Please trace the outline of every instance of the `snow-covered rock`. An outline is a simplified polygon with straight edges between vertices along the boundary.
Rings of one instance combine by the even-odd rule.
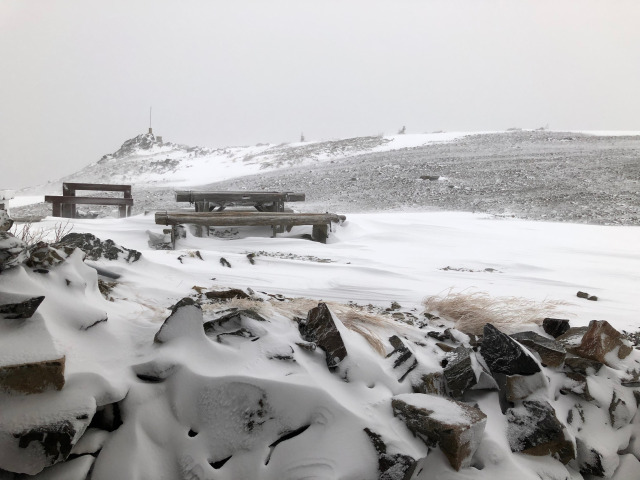
[[[8,232],[0,231],[0,273],[5,270],[12,268],[24,262],[27,258],[27,246],[24,242]]]

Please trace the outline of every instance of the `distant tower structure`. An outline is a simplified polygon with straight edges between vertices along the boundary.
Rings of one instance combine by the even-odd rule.
[[[300,140],[300,142],[305,142],[305,138],[304,133],[301,133]]]
[[[152,134],[153,134],[151,119],[152,121],[152,107],[150,107],[150,115],[149,132],[147,133]]]

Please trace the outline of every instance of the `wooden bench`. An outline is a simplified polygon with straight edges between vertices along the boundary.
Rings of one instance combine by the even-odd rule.
[[[305,193],[283,192],[247,191],[189,191],[175,191],[175,197],[177,202],[188,202],[195,205],[196,212],[208,212],[216,208],[218,212],[223,210],[228,206],[254,206],[258,211],[265,212],[284,212],[284,203],[288,202],[305,201]]]
[[[340,223],[346,220],[346,216],[328,213],[308,213],[274,212],[231,211],[221,212],[169,212],[165,211],[155,213],[155,224],[171,226],[171,239],[174,249],[177,235],[176,226],[183,224],[191,224],[209,227],[214,226],[271,226],[274,238],[282,226],[290,230],[292,226],[307,225],[312,225],[312,239],[326,244],[329,232],[329,228],[332,223]]]
[[[133,204],[131,185],[103,184],[79,183],[63,183],[63,196],[49,195],[45,196],[45,202],[52,203],[52,215],[56,217],[72,218],[76,218],[77,214],[76,205],[115,205],[119,206],[119,214],[120,218],[126,217],[130,215]],[[122,192],[125,198],[99,197],[84,197],[76,196],[77,190],[84,191],[97,191]]]

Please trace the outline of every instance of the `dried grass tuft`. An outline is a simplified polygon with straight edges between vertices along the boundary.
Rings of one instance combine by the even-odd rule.
[[[441,317],[454,323],[457,329],[468,334],[482,335],[485,324],[490,323],[502,331],[509,334],[524,330],[529,325],[541,325],[544,318],[564,313],[560,308],[569,304],[567,302],[556,300],[537,301],[519,297],[492,297],[484,292],[464,292],[452,293],[451,291],[444,295],[427,297],[423,302],[426,312],[436,313]]]

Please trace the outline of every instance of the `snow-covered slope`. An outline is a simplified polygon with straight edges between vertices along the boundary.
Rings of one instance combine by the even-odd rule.
[[[161,186],[197,186],[255,173],[345,158],[366,153],[389,151],[453,140],[468,134],[444,133],[431,134],[363,137],[331,141],[294,143],[279,145],[263,144],[247,147],[229,147],[216,149],[188,146],[160,141],[154,134],[142,134],[128,140],[114,153],[107,155],[73,175],[66,177],[61,181],[90,181],[96,183],[120,183]]]

